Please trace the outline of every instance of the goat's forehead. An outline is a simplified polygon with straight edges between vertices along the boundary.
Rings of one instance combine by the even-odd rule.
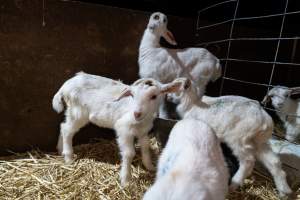
[[[139,85],[135,87],[134,86],[134,91],[137,95],[137,93],[142,95],[146,95],[159,93],[160,89],[156,86],[152,86],[146,85],[142,84],[144,85]]]
[[[152,18],[156,15],[159,15],[161,17],[166,17],[166,15],[160,12],[155,12],[149,17]]]
[[[289,89],[288,88],[280,87],[274,87],[276,88],[271,89],[269,93],[271,95],[286,95],[289,91]]]

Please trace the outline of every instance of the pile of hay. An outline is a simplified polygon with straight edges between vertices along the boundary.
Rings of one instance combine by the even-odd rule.
[[[80,199],[131,200],[140,199],[144,193],[154,180],[154,174],[145,170],[142,166],[139,152],[137,155],[132,166],[133,176],[131,184],[123,190],[120,186],[119,181],[120,158],[117,146],[114,141],[101,139],[93,143],[75,147],[75,152],[77,155],[77,160],[71,165],[64,165],[63,158],[55,153],[47,154],[37,151],[33,151],[23,154],[16,154],[12,156],[0,158],[0,199]],[[251,177],[257,180],[248,179],[245,184],[240,190],[229,195],[228,199],[240,200],[241,199],[254,199],[273,200],[277,199],[276,192],[270,181],[256,175]]]

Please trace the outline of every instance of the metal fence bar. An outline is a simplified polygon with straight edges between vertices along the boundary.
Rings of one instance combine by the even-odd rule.
[[[264,41],[281,40],[299,40],[300,38],[300,37],[283,37],[279,38],[273,37],[264,38],[246,37],[244,38],[235,38],[219,40],[211,41],[207,42],[203,42],[196,45],[197,46],[209,45],[212,44],[225,42],[230,41]]]
[[[233,19],[230,31],[229,39],[233,38],[232,37],[233,29],[234,29],[234,25],[235,21]],[[226,55],[226,58],[229,58],[230,51],[231,45],[231,41],[229,41]],[[239,0],[237,0],[234,14],[234,18],[235,20],[238,9],[239,4]],[[222,79],[222,80],[219,93],[221,95],[223,91],[224,81],[224,79]],[[225,63],[223,76],[226,76],[227,66],[228,62],[226,60]]]
[[[273,76],[275,71],[276,65],[281,65],[300,66],[300,63],[288,62],[278,62],[278,55],[281,41],[285,41],[292,40],[296,41],[300,39],[300,36],[292,37],[282,37],[286,18],[287,15],[298,14],[300,13],[300,10],[298,11],[287,12],[289,1],[287,0],[285,5],[284,12],[274,14],[257,16],[249,17],[236,17],[239,5],[239,0],[230,0],[226,1],[212,5],[203,9],[198,12],[198,16],[196,28],[198,30],[215,27],[224,24],[231,22],[229,38],[225,39],[206,42],[199,43],[195,46],[199,46],[223,43],[228,42],[227,52],[225,58],[221,58],[220,60],[225,62],[224,69],[224,73],[221,84],[220,89],[220,95],[222,95],[225,80],[237,82],[249,85],[249,84],[254,85],[265,87],[267,88],[267,93],[271,87],[275,87],[272,84]],[[267,37],[263,38],[259,37],[250,37],[232,38],[235,22],[238,21],[257,19],[276,17],[280,17],[278,16],[282,16],[282,20],[279,35],[278,37]],[[276,49],[273,61],[255,60],[242,59],[234,58],[230,58],[231,42],[234,41],[277,41]],[[270,77],[267,83],[261,83],[242,80],[229,77],[226,76],[228,65],[228,61],[241,62],[257,63],[266,64],[272,64],[272,69],[270,73]],[[226,20],[208,25],[203,26],[199,27],[200,19],[199,14],[217,6],[225,4],[225,3],[236,2],[236,5],[234,14],[233,19]],[[300,118],[300,116],[298,115],[283,112],[279,110],[270,108],[265,105],[262,105],[263,108],[269,111],[281,113],[287,117],[285,118]],[[278,133],[274,132],[274,134],[279,138]]]
[[[254,60],[241,59],[231,58],[221,58],[218,60],[225,61],[230,61],[245,62],[254,63],[269,64],[284,65],[299,66],[300,66],[300,63],[295,63],[279,62],[270,61]]]
[[[228,3],[232,2],[236,2],[238,0],[230,0],[226,1],[214,4],[205,8],[198,11],[198,15],[202,12],[203,12],[211,8],[215,7]]]
[[[267,18],[283,16],[289,15],[298,14],[300,13],[300,11],[292,11],[294,12],[289,12],[281,13],[266,15],[257,16],[247,17],[242,17],[231,19],[226,20],[219,22],[206,26],[197,26],[197,30],[199,30],[212,27],[222,24],[223,24],[233,21],[238,21],[247,20],[258,19]],[[198,16],[199,18],[199,15]]]
[[[269,85],[271,85],[273,78],[274,73],[276,65],[277,58],[278,54],[281,41],[282,40],[278,40],[275,54],[274,59],[274,63],[273,63],[271,72],[269,80]],[[282,34],[285,21],[285,18],[288,6],[288,0],[286,0],[286,6],[285,4],[284,14],[282,20],[281,26],[280,29],[279,38],[281,38]],[[269,86],[267,89],[267,93],[269,92],[270,88]],[[265,105],[263,106],[266,106],[266,102]]]

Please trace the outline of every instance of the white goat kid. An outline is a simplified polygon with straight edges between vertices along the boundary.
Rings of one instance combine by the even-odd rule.
[[[177,79],[177,80],[182,82],[182,89],[177,98],[181,101],[177,107],[178,114],[183,118],[193,118],[202,120],[210,125],[214,130],[220,140],[226,143],[232,150],[234,155],[238,158],[240,166],[238,170],[232,178],[231,189],[234,189],[243,184],[244,179],[252,173],[256,158],[264,164],[273,177],[280,196],[284,196],[292,192],[286,180],[286,174],[282,169],[279,157],[272,151],[268,142],[269,138],[272,136],[273,128],[273,123],[272,119],[257,101],[243,97],[235,96],[226,96],[214,98],[210,97],[207,97],[203,100],[197,96],[195,87],[192,85],[191,81],[185,78]],[[208,103],[204,102],[205,99]]]
[[[229,175],[220,146],[219,141],[214,132],[208,125],[200,120],[190,119],[184,119],[176,123],[171,132],[166,146],[163,151],[159,159],[157,176],[154,184],[145,194],[143,200],[224,200],[228,189],[228,179]]]
[[[122,158],[121,172],[120,174],[122,187],[126,185],[131,177],[130,172],[130,167],[132,160],[135,155],[134,144],[134,137],[137,137],[141,146],[142,160],[145,167],[149,170],[154,170],[151,160],[149,149],[149,139],[147,134],[152,127],[153,121],[159,106],[159,96],[163,95],[167,92],[176,91],[176,85],[178,89],[181,84],[173,83],[163,85],[152,79],[142,79],[138,80],[130,86],[124,84],[120,82],[99,76],[92,75],[81,72],[74,77],[66,81],[55,95],[53,99],[53,108],[58,112],[63,112],[63,101],[66,105],[65,118],[65,122],[61,123],[61,129],[57,149],[64,157],[66,162],[71,163],[73,155],[72,140],[74,135],[81,128],[90,122],[100,127],[111,128],[116,131],[117,139]]]
[[[200,95],[204,94],[205,87],[210,80],[214,81],[221,76],[221,66],[218,59],[211,53],[207,50],[203,48],[170,49],[161,47],[160,43],[160,38],[163,37],[171,44],[176,45],[176,42],[171,32],[167,28],[167,17],[163,13],[157,12],[151,15],[148,24],[141,41],[139,49],[139,76],[145,78],[150,77],[160,81],[160,82],[165,83],[172,81],[176,78],[181,77],[187,77],[192,79],[196,84]]]
[[[277,86],[273,88],[272,88],[265,97],[263,101],[263,103],[267,103],[270,99],[271,101],[273,106],[277,111],[276,113],[284,124],[284,126],[286,129],[286,134],[285,138],[290,141],[293,142],[300,136],[300,117],[296,117],[300,115],[300,99],[295,100],[290,98],[290,94],[291,95],[300,93],[300,87],[294,88],[290,88],[281,86]]]

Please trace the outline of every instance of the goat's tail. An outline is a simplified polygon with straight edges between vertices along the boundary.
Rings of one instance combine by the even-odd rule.
[[[61,113],[64,109],[63,96],[61,90],[59,90],[54,96],[52,102],[52,106],[54,110],[58,113]]]

